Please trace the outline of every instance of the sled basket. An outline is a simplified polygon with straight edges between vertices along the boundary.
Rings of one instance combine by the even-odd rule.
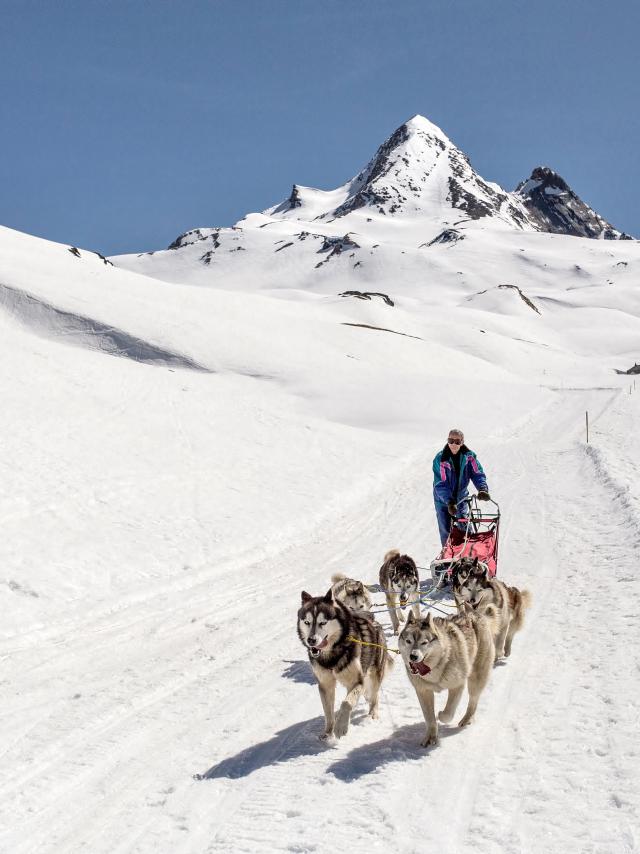
[[[495,576],[497,571],[500,513],[498,504],[490,499],[486,504],[492,505],[496,510],[486,509],[479,506],[477,496],[473,495],[465,498],[458,502],[455,521],[452,525],[447,541],[438,556],[431,562],[430,567],[433,583],[438,589],[449,583],[452,570],[456,562],[465,557],[476,558],[486,565],[490,577]]]

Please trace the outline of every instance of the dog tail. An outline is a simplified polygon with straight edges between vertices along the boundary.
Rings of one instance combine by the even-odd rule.
[[[495,604],[491,603],[486,606],[482,612],[482,617],[488,622],[492,636],[495,638],[500,628],[500,613]]]
[[[342,573],[334,573],[331,577],[331,579],[332,583],[336,583],[340,581],[346,580],[346,576]]]
[[[384,560],[383,562],[385,563],[392,558],[400,555],[400,552],[396,549],[392,549],[385,554]]]
[[[527,609],[531,606],[532,602],[532,596],[531,592],[527,590],[523,590],[521,593],[521,597],[522,609],[523,611]]]

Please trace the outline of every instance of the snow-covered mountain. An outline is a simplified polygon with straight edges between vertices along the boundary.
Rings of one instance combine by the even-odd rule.
[[[335,219],[361,209],[389,216],[440,218],[446,222],[457,215],[462,221],[486,219],[505,223],[513,227],[588,237],[627,238],[586,205],[557,174],[545,167],[536,167],[528,181],[522,181],[513,194],[482,178],[471,166],[468,156],[455,146],[441,129],[422,116],[416,115],[397,129],[379,148],[373,158],[357,176],[338,189],[328,192],[294,185],[289,199],[263,212],[270,216],[285,216],[303,221]]]
[[[511,195],[481,180],[438,129],[417,117],[397,132],[357,178],[330,194],[299,188],[288,201],[228,228],[192,228],[165,251],[111,259],[0,228],[1,485],[0,676],[3,686],[0,795],[0,849],[12,854],[302,851],[437,850],[448,854],[637,851],[640,792],[636,744],[640,697],[637,618],[640,517],[640,408],[629,369],[640,360],[640,244],[634,240],[595,240],[539,230],[524,190]],[[380,719],[369,723],[356,711],[349,735],[331,749],[316,740],[322,713],[317,687],[294,628],[301,589],[324,594],[335,571],[375,584],[383,554],[395,546],[415,556],[422,573],[440,548],[431,497],[431,461],[452,426],[460,427],[481,460],[503,515],[499,576],[532,592],[534,604],[507,664],[495,668],[471,728],[444,725],[441,746],[426,752],[418,746],[425,726],[415,694],[399,662],[384,685]],[[375,613],[390,634],[381,596]],[[589,412],[590,444],[584,443],[585,411]]]
[[[583,203],[558,175],[540,167],[512,193],[482,178],[472,167],[467,156],[452,143],[440,128],[419,115],[400,126],[380,147],[365,168],[338,189],[326,191],[295,185],[288,199],[260,213],[249,214],[231,228],[194,228],[179,236],[167,250],[113,258],[115,265],[170,281],[188,281],[199,284],[247,287],[250,279],[255,287],[294,287],[323,291],[329,282],[349,291],[365,285],[370,290],[383,290],[393,270],[406,270],[410,258],[416,262],[407,274],[420,280],[447,273],[441,270],[438,246],[451,247],[466,239],[483,242],[488,232],[493,242],[517,243],[524,234],[548,233],[606,239],[627,238]],[[549,243],[540,239],[536,244],[544,255]],[[262,272],[258,280],[251,274],[257,264]],[[496,285],[500,282],[482,281],[486,285]]]
[[[338,189],[328,193],[294,185],[291,195],[286,201],[264,212],[268,216],[285,216],[303,221],[336,219],[357,211],[390,216],[440,218],[477,219],[491,217],[515,227],[522,227],[528,223],[520,199],[511,197],[497,186],[482,179],[469,163],[468,157],[453,144],[441,129],[422,116],[417,115],[399,127],[379,148],[373,158],[357,176]]]

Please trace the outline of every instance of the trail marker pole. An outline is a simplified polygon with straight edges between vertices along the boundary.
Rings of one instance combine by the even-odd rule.
[[[586,416],[586,439],[587,445],[589,442],[589,421],[588,412],[587,410],[585,414]]]

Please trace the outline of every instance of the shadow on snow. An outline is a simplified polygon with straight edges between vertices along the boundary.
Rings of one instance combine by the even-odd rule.
[[[319,740],[318,735],[324,727],[324,717],[318,717],[294,724],[278,732],[267,741],[248,747],[237,754],[221,761],[202,774],[193,775],[195,780],[225,778],[236,779],[248,776],[261,768],[286,762],[302,756],[319,754],[327,750],[327,745]]]
[[[327,770],[341,781],[349,783],[356,781],[366,775],[377,771],[384,766],[395,762],[422,761],[437,747],[424,748],[419,745],[425,733],[425,726],[422,722],[400,727],[389,736],[376,742],[369,743],[353,749],[344,757],[330,764]],[[457,727],[448,728],[440,724],[439,736],[442,741],[458,733]]]
[[[288,660],[284,660],[285,664],[289,665],[283,672],[282,677],[293,680],[294,682],[307,684],[316,685],[317,681],[314,675],[308,660],[298,660],[294,661]]]

